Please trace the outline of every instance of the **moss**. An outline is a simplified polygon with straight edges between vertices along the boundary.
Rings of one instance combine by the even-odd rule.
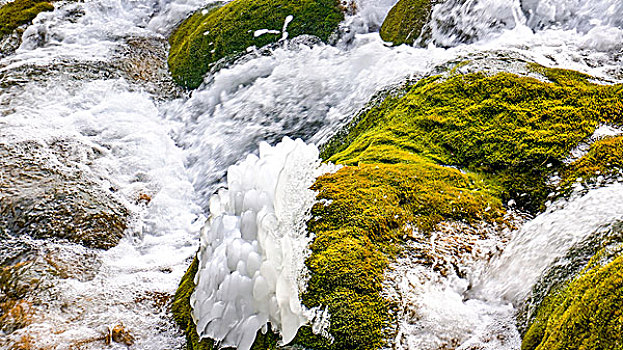
[[[543,68],[539,73],[546,81],[503,73],[491,76],[485,74],[453,75],[446,78],[433,77],[384,93],[323,148],[322,158],[344,166],[338,172],[319,177],[312,188],[317,191],[319,201],[312,209],[312,219],[308,221],[308,230],[315,235],[306,264],[311,273],[307,289],[301,297],[307,307],[327,307],[331,315],[330,333],[333,342],[313,334],[308,326],[300,330],[293,344],[308,349],[380,349],[383,345],[393,321],[390,310],[393,306],[382,295],[384,273],[409,234],[417,232],[425,237],[444,223],[458,222],[475,227],[482,223],[505,224],[503,201],[514,198],[525,208],[539,209],[551,187],[546,178],[563,167],[563,159],[602,122],[617,122],[616,109],[606,107],[618,103],[622,96],[621,86],[602,86],[590,83],[589,78],[577,73]]]
[[[30,23],[41,11],[52,11],[54,8],[51,2],[39,0],[16,0],[6,4],[0,8],[0,36],[11,34],[19,26]]]
[[[581,274],[567,285],[547,297],[541,306],[534,321],[523,339],[521,350],[545,349],[549,350],[566,349],[623,349],[623,299],[623,256],[619,256],[604,266],[598,263],[600,259],[599,253]]]
[[[389,12],[382,25],[379,34],[384,41],[391,42],[395,45],[407,44],[411,46],[420,35],[424,26],[429,19],[432,8],[432,0],[400,0]]]
[[[171,306],[171,310],[174,318],[179,327],[184,331],[187,341],[187,350],[211,350],[213,347],[213,341],[206,339],[200,341],[196,330],[196,326],[192,318],[192,311],[190,303],[190,297],[195,288],[194,278],[198,269],[198,259],[195,257],[184,276],[176,292]]]
[[[388,302],[380,296],[385,269],[398,250],[409,226],[421,232],[432,232],[441,222],[503,223],[503,200],[516,199],[524,209],[539,210],[550,190],[547,177],[563,167],[563,161],[571,150],[593,133],[598,124],[616,119],[602,107],[617,102],[621,97],[621,86],[602,86],[590,83],[589,77],[575,72],[534,67],[543,80],[502,73],[491,76],[481,73],[427,78],[384,93],[385,97],[377,98],[344,129],[323,148],[322,158],[346,166],[337,172],[320,177],[314,185],[322,204],[315,205],[308,229],[316,235],[307,264],[311,272],[308,290],[302,297],[307,306],[327,305],[331,314],[331,334],[336,341],[329,345],[315,344],[314,349],[373,349],[382,347],[386,327],[392,322]]]
[[[623,136],[603,138],[591,145],[586,155],[572,163],[561,171],[561,182],[560,187],[564,189],[568,189],[579,180],[586,185],[590,185],[596,182],[598,177],[602,177],[605,179],[612,179],[620,176],[623,168]]]
[[[220,59],[245,52],[249,46],[261,47],[278,41],[282,35],[268,33],[255,37],[254,31],[265,29],[281,31],[287,16],[291,14],[294,18],[287,28],[290,38],[305,34],[315,35],[325,42],[336,29],[344,17],[337,0],[235,0],[221,7],[198,11],[179,26],[169,39],[171,46],[168,62],[171,73],[177,83],[188,88],[196,88],[201,84],[203,75]]]
[[[402,154],[416,154],[440,164],[454,166],[482,174],[504,189],[503,200],[515,199],[521,208],[532,211],[538,211],[553,188],[547,181],[547,176],[562,168],[564,160],[572,149],[592,134],[599,123],[618,121],[618,116],[605,106],[620,104],[623,90],[622,85],[606,86],[591,84],[582,74],[543,68],[544,75],[554,82],[544,82],[536,79],[501,73],[491,76],[481,73],[451,76],[444,80],[438,77],[423,80],[407,88],[406,93],[396,96],[390,96],[355,119],[341,138],[330,143],[322,153],[331,161],[348,164],[380,162],[387,163],[395,162],[394,156]]]
[[[381,296],[384,273],[390,260],[396,254],[410,225],[424,231],[433,231],[438,223],[449,220],[469,222],[502,220],[503,210],[494,188],[487,188],[486,182],[476,176],[462,173],[456,169],[438,165],[427,159],[405,153],[394,155],[394,164],[375,163],[344,167],[335,173],[319,177],[313,187],[321,201],[312,210],[313,219],[308,222],[308,229],[317,236],[311,246],[312,254],[306,263],[312,275],[302,299],[307,307],[327,306],[331,315],[330,333],[335,340],[332,344],[309,342],[305,339],[297,339],[298,344],[315,349],[377,349],[382,347],[385,336],[384,331],[391,321],[388,302]],[[384,152],[379,148],[377,154]]]

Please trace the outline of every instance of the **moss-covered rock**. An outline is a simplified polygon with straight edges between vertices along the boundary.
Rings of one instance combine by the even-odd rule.
[[[550,293],[540,306],[535,318],[523,339],[521,350],[591,349],[623,349],[623,289],[623,255],[619,255],[606,264],[602,264],[603,258],[599,252],[578,276],[566,285]]]
[[[390,42],[394,45],[398,45],[405,44],[412,45],[421,34],[422,30],[429,19],[434,1],[428,0],[400,0],[390,11],[386,17],[381,27],[379,34],[384,41]]]
[[[378,349],[382,347],[386,338],[385,331],[392,321],[389,312],[390,306],[382,295],[384,273],[389,263],[398,251],[411,226],[421,231],[430,232],[442,221],[459,221],[468,223],[502,221],[504,211],[494,189],[488,187],[486,182],[473,174],[465,174],[456,169],[438,165],[427,159],[404,153],[395,155],[395,162],[403,155],[402,161],[394,164],[373,163],[345,167],[333,174],[328,174],[319,178],[313,188],[319,192],[318,198],[324,200],[312,209],[313,218],[308,225],[309,231],[315,234],[316,238],[311,246],[312,254],[306,263],[312,275],[302,299],[308,307],[327,306],[331,315],[330,335],[336,340],[330,344],[309,343],[307,339],[297,339],[299,343],[307,348],[322,349]],[[382,152],[382,147],[376,151]]]
[[[552,186],[548,180],[549,175],[564,167],[563,161],[574,147],[592,134],[599,123],[618,119],[616,115],[605,111],[601,106],[616,104],[621,95],[621,87],[590,84],[586,76],[575,72],[534,68],[550,82],[504,73],[491,76],[482,73],[429,78],[388,93],[360,115],[325,147],[322,156],[330,161],[348,166],[337,172],[319,178],[314,186],[319,192],[319,199],[328,200],[329,205],[318,204],[314,209],[314,219],[309,224],[309,230],[316,235],[308,265],[313,274],[303,300],[310,306],[328,305],[332,316],[331,333],[336,340],[329,348],[367,349],[380,347],[390,318],[387,312],[389,306],[379,293],[384,270],[403,238],[407,223],[419,231],[430,232],[441,222],[493,223],[503,221],[502,200],[515,199],[523,208],[539,211]],[[340,302],[348,298],[356,307],[349,307]]]
[[[533,66],[533,70],[541,79],[503,73],[492,75],[481,73],[432,77],[384,93],[324,147],[321,158],[345,166],[336,172],[319,177],[313,187],[318,193],[319,202],[313,207],[308,229],[315,236],[306,265],[311,272],[308,287],[301,297],[307,307],[327,307],[331,316],[330,333],[332,341],[313,334],[307,326],[300,330],[292,344],[308,349],[378,349],[384,346],[392,325],[391,302],[382,295],[384,279],[388,267],[408,239],[424,239],[442,226],[455,223],[459,233],[465,230],[477,232],[482,223],[494,228],[507,226],[504,202],[514,198],[522,208],[539,211],[553,186],[547,178],[565,168],[563,161],[580,142],[588,138],[601,123],[620,123],[622,117],[611,106],[616,105],[623,95],[622,86],[604,86],[591,83],[589,77],[579,73]],[[185,282],[188,293],[195,287]]]
[[[566,193],[576,183],[588,187],[618,180],[621,177],[623,169],[623,136],[614,136],[598,140],[591,145],[586,155],[570,164],[561,171],[561,182],[560,186]]]
[[[351,164],[380,162],[395,163],[402,154],[416,154],[443,165],[453,166],[479,173],[501,187],[503,200],[515,200],[521,208],[533,211],[541,209],[548,194],[555,189],[546,177],[563,168],[563,161],[580,142],[589,137],[600,123],[611,122],[620,123],[620,115],[611,111],[607,106],[617,105],[623,95],[623,85],[605,86],[590,83],[586,77],[577,72],[538,69],[550,82],[504,73],[491,76],[481,73],[451,76],[444,79],[437,77],[425,79],[405,88],[402,94],[391,94],[359,116],[337,137],[326,146],[323,155],[333,162]]]
[[[10,34],[19,26],[30,23],[41,11],[50,11],[54,9],[53,5],[49,1],[37,0],[15,0],[0,7],[0,37]]]
[[[260,47],[279,41],[283,35],[282,31],[287,23],[286,31],[290,38],[304,34],[315,35],[325,42],[335,30],[344,17],[338,0],[298,0],[294,1],[276,0],[234,0],[226,5],[198,11],[182,23],[170,37],[171,48],[168,61],[170,71],[176,82],[188,88],[196,88],[201,84],[203,75],[220,59],[243,53],[251,46]],[[293,16],[290,22],[285,21],[289,16]]]

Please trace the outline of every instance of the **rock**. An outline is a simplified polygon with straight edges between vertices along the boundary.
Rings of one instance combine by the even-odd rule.
[[[94,253],[86,248],[74,246],[64,246],[40,242],[34,246],[24,248],[28,243],[20,245],[14,238],[0,239],[6,242],[16,250],[13,255],[8,256],[0,249],[0,332],[6,337],[0,337],[0,348],[17,349],[33,349],[36,337],[28,328],[31,324],[44,321],[48,315],[50,302],[58,298],[55,287],[60,279],[74,279],[78,281],[87,281],[93,279],[96,275],[100,262]]]
[[[412,45],[421,34],[424,27],[430,18],[432,7],[435,1],[427,0],[400,0],[389,12],[382,25],[379,33],[382,39],[387,42],[391,42],[395,46],[403,44]]]
[[[32,141],[20,141],[10,142],[8,137],[0,145],[0,218],[0,231],[13,236],[27,235],[36,238],[49,238],[64,239],[90,247],[101,248],[109,248],[117,244],[126,229],[129,212],[110,190],[106,191],[100,185],[88,180],[72,157],[80,157],[79,147],[70,140],[55,140],[50,144],[43,145]],[[93,150],[85,157],[96,157],[98,150]]]
[[[549,69],[529,64],[528,69],[551,83],[507,73],[499,73],[491,76],[481,73],[431,77],[397,91],[372,105],[368,110],[356,117],[353,123],[326,145],[323,155],[333,162],[345,162],[350,165],[366,162],[394,163],[398,159],[414,154],[431,159],[438,163],[493,176],[495,184],[502,187],[501,197],[504,203],[514,199],[520,209],[535,213],[542,209],[549,193],[556,191],[554,185],[547,178],[563,168],[563,162],[575,147],[593,134],[599,124],[606,123],[619,123],[621,118],[607,106],[618,106],[621,93],[621,86],[606,86],[590,83],[588,76],[572,71]],[[547,109],[534,103],[535,96],[547,100]],[[574,104],[567,104],[567,93],[577,97]],[[601,101],[595,105],[593,98]]]
[[[559,190],[560,194],[569,194],[574,190],[579,191],[580,189],[584,192],[591,188],[599,187],[607,184],[616,182],[621,180],[623,176],[623,136],[617,136],[613,135],[595,140],[589,140],[592,144],[586,145],[588,149],[585,154],[564,167],[561,171],[560,176]]]
[[[615,254],[606,250],[599,251],[580,272],[573,276],[570,280],[556,288],[551,289],[537,308],[523,339],[521,350],[545,349],[617,349],[621,347],[621,335],[623,324],[623,300],[621,296],[623,292],[623,244],[619,243]]]
[[[174,79],[180,85],[193,89],[201,84],[204,74],[214,67],[217,61],[241,54],[253,47],[259,48],[286,38],[292,38],[305,34],[314,35],[326,42],[345,16],[337,0],[305,0],[294,2],[282,0],[273,1],[265,0],[235,0],[220,7],[214,7],[198,11],[182,23],[169,38],[171,46],[168,62],[169,68]]]
[[[135,340],[131,333],[125,329],[124,325],[119,324],[110,329],[109,327],[108,333],[105,337],[105,344],[109,345],[114,342],[130,346],[134,344]]]

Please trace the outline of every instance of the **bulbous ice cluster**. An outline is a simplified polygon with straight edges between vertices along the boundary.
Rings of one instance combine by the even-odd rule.
[[[316,177],[332,169],[329,165],[321,165],[317,148],[302,141],[285,138],[273,148],[266,143],[260,144],[259,158],[250,154],[243,162],[228,169],[227,179],[228,189],[222,189],[210,199],[211,216],[201,233],[201,246],[198,254],[199,268],[195,281],[197,286],[191,300],[199,337],[213,339],[222,346],[232,346],[242,350],[250,349],[258,330],[266,329],[268,322],[281,333],[283,343],[288,343],[294,338],[299,328],[312,319],[314,313],[302,306],[299,296],[306,283],[304,262],[309,253],[308,247],[311,238],[306,231],[305,223],[315,200],[315,193],[309,189]]]

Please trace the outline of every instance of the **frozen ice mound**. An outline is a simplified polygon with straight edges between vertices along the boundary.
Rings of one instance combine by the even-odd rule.
[[[285,345],[292,340],[301,326],[309,322],[318,314],[326,316],[326,311],[308,310],[302,305],[299,296],[306,284],[306,268],[304,263],[309,254],[309,244],[312,238],[306,231],[306,222],[310,215],[310,210],[315,201],[315,192],[309,189],[319,175],[333,170],[334,166],[321,164],[318,149],[313,145],[308,145],[299,139],[295,141],[285,137],[280,143],[273,147],[264,142],[259,146],[259,157],[250,154],[240,164],[229,167],[227,175],[227,189],[222,189],[210,199],[211,216],[201,232],[200,249],[198,253],[199,269],[195,277],[196,288],[190,302],[200,338],[211,338],[222,346],[229,346],[244,350],[250,349],[255,339],[258,330],[266,331],[268,323],[281,334],[282,341]]]

